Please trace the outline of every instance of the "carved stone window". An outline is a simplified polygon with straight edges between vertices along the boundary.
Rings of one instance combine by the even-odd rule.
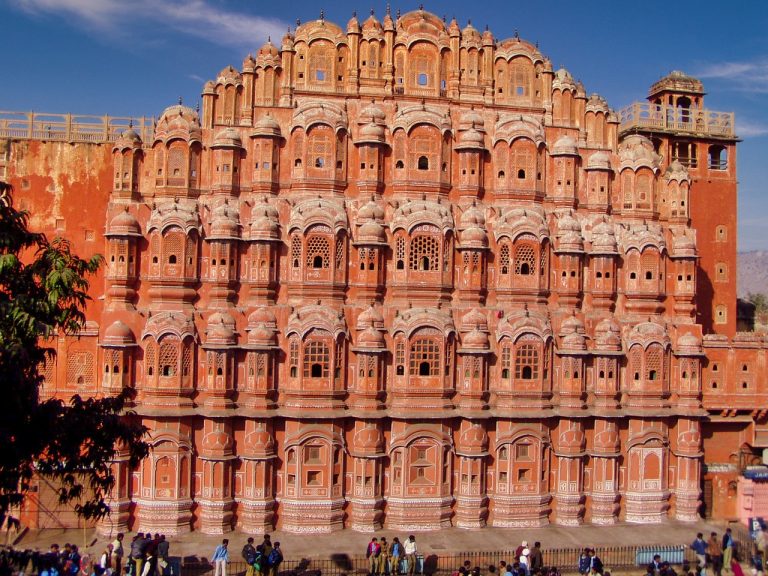
[[[413,376],[440,376],[440,359],[441,361],[440,346],[436,337],[423,336],[417,337],[413,338],[410,344],[410,358],[409,373]]]

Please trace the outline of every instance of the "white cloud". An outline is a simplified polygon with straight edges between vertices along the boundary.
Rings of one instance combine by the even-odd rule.
[[[757,94],[763,94],[768,93],[768,57],[762,57],[752,61],[712,63],[704,66],[693,75],[703,79],[710,79],[722,81],[724,87],[739,91]]]
[[[287,24],[277,19],[258,16],[242,12],[238,12],[211,5],[207,0],[11,0],[20,9],[31,14],[58,14],[74,18],[77,22],[104,32],[112,33],[124,26],[127,18],[133,25],[142,20],[192,36],[198,37],[215,44],[253,50],[270,36],[279,39],[287,28]]]
[[[759,123],[755,123],[747,121],[740,121],[737,116],[736,129],[736,134],[741,138],[749,138],[760,137],[768,135],[768,125]]]

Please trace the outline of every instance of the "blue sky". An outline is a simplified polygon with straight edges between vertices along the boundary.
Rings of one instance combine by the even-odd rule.
[[[0,0],[0,35],[4,47],[0,67],[0,109],[126,116],[157,115],[181,96],[186,103],[196,104],[204,82],[229,63],[239,68],[246,53],[255,52],[270,34],[277,43],[289,25],[318,18],[322,7],[328,20],[344,25],[356,9],[362,21],[373,7],[380,19],[387,5],[381,1],[354,2],[345,0],[275,2],[266,0]],[[737,132],[743,140],[738,149],[740,192],[739,250],[768,249],[768,32],[768,5],[762,0],[680,2],[651,0],[640,2],[594,0],[583,3],[566,0],[460,2],[461,0],[424,2],[424,8],[448,19],[455,16],[462,27],[470,20],[480,30],[488,24],[497,39],[512,37],[517,30],[522,38],[539,43],[541,51],[551,59],[555,67],[566,66],[575,77],[583,81],[588,93],[599,92],[615,109],[644,98],[651,83],[677,68],[704,80],[707,108],[737,112]],[[418,2],[393,1],[392,11],[417,9]]]

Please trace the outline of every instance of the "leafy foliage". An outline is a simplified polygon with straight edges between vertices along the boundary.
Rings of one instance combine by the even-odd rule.
[[[86,518],[100,518],[109,512],[105,498],[115,482],[110,465],[119,450],[127,452],[130,465],[135,466],[147,454],[147,444],[142,440],[147,430],[135,422],[125,408],[132,392],[128,387],[117,397],[83,399],[76,395],[67,404],[58,399],[40,400],[39,389],[43,380],[38,368],[55,353],[44,345],[45,341],[61,332],[72,335],[77,333],[85,324],[84,309],[88,300],[88,276],[96,272],[103,259],[98,255],[86,260],[72,253],[69,242],[59,238],[49,241],[45,235],[28,230],[28,214],[14,209],[8,197],[9,185],[0,182],[0,394],[3,402],[0,423],[0,523],[16,521],[9,516],[11,508],[21,503],[36,471],[59,486],[59,500],[63,503],[74,503],[77,513]]]

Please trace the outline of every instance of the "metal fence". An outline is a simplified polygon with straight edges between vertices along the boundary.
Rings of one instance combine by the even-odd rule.
[[[686,545],[661,545],[657,546],[595,546],[597,556],[601,558],[606,570],[627,570],[648,566],[656,553],[664,560],[674,564],[681,564],[685,561],[695,564],[696,560],[695,553]],[[483,574],[489,574],[489,566],[499,566],[500,561],[513,562],[515,549],[486,552],[473,551],[451,554],[419,555],[415,573],[427,575],[447,575],[457,570],[465,561],[469,561],[472,567],[479,566]],[[286,559],[280,567],[280,576],[299,576],[304,575],[341,576],[362,575],[370,573],[368,560],[363,556],[350,556],[343,553],[326,558],[316,559]],[[555,567],[563,574],[576,574],[581,548],[555,548],[543,550],[544,567]],[[206,576],[213,573],[212,565],[204,562],[183,564],[180,569],[180,576]],[[228,576],[243,576],[247,566],[242,560],[228,563]],[[406,568],[402,562],[397,571],[387,570],[388,575],[405,574]],[[735,534],[737,546],[743,550],[746,543],[738,541],[740,534]]]

